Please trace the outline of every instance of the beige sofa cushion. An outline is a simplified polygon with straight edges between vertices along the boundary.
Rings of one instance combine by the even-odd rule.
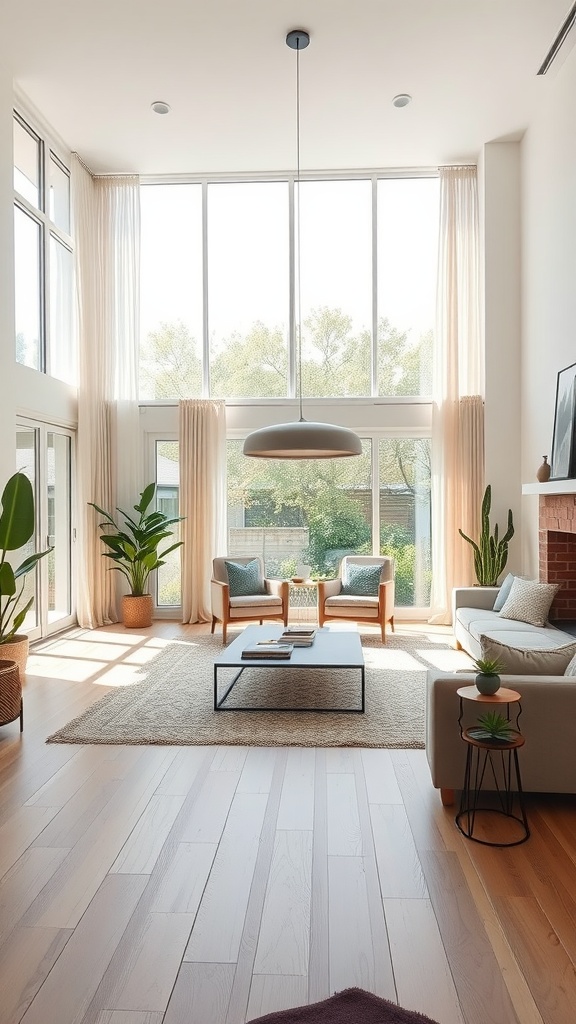
[[[481,658],[498,660],[501,673],[533,675],[564,675],[569,664],[576,654],[576,641],[560,647],[543,649],[514,647],[486,636],[480,636]]]

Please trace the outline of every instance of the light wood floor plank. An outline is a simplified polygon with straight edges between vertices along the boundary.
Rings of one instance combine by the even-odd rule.
[[[32,807],[24,806],[13,814],[0,829],[0,878],[6,874],[41,833],[57,812],[58,808],[54,807]]]
[[[277,826],[279,830],[295,829],[300,830],[312,830],[314,826],[314,788],[315,766],[315,749],[305,747],[293,747],[288,750],[287,763],[278,816]]]
[[[22,1017],[59,957],[72,933],[71,930],[27,928],[15,928],[0,952],[0,1018],[4,1024],[16,1024]]]
[[[180,749],[158,786],[156,790],[156,795],[187,795],[192,785],[203,765],[210,748],[202,747],[185,747]]]
[[[97,1018],[95,1024],[162,1024],[164,1014],[155,1012],[142,1012],[138,1011],[104,1010],[99,1013]]]
[[[23,1024],[44,1024],[48,1021],[71,1024],[81,1020],[98,986],[146,884],[146,876],[113,875],[107,877],[93,899],[45,981],[23,1018]]]
[[[309,956],[310,914],[312,859],[312,831],[277,831],[262,917],[253,973],[260,975],[301,975],[307,977]]]
[[[384,899],[384,908],[390,941],[399,1004],[406,1008],[425,1014],[445,1024],[465,1024],[460,1008],[450,969],[431,903],[426,899]]]
[[[233,801],[191,937],[184,959],[189,962],[220,963],[236,963],[258,848],[267,799],[265,794],[238,794]]]
[[[165,1011],[176,979],[182,958],[193,924],[193,914],[180,914],[151,913],[147,917],[137,943],[129,950],[121,967],[117,967],[118,975],[107,996],[109,1004],[103,1008],[130,1010]]]
[[[104,1010],[99,1013],[97,1018],[95,1024],[162,1024],[164,1014],[160,1013],[152,1012],[109,1010]]]
[[[183,963],[177,978],[164,1019],[162,1024],[221,1024],[225,1020],[231,992],[235,967],[231,964],[205,963]]]
[[[364,845],[360,827],[355,778],[354,774],[327,773],[327,798],[328,854],[336,856],[361,856],[364,852]],[[354,762],[351,752],[350,762],[354,770]]]
[[[365,777],[369,803],[380,804],[403,804],[402,797],[389,751],[384,749],[368,748],[361,751],[362,762]]]
[[[237,789],[237,793],[269,793],[276,761],[277,748],[250,748],[242,769]]]
[[[271,1013],[290,1008],[305,1005],[307,1001],[307,978],[302,976],[288,976],[260,975],[254,974],[252,981],[246,1021]]]
[[[375,966],[364,861],[361,857],[328,856],[329,885],[329,949],[330,991],[335,992],[350,987],[359,987],[372,992],[375,988]]]
[[[109,871],[131,874],[150,874],[156,862],[163,845],[185,800],[184,794],[172,795],[159,795],[155,794],[151,798],[146,808]]]
[[[287,749],[277,747],[274,771],[262,826],[259,846],[244,924],[236,968],[225,1024],[244,1024],[246,1017],[258,938],[265,903],[266,889],[273,857],[278,812],[287,758]]]
[[[308,1002],[314,1002],[327,998],[330,993],[328,929],[329,925],[328,888],[328,860],[327,791],[326,750],[318,749],[315,753],[314,816],[312,876],[311,922],[309,976]]]
[[[392,963],[387,927],[385,919],[370,817],[366,779],[364,775],[362,753],[359,749],[354,754],[355,777],[357,794],[359,817],[362,833],[365,838],[364,847],[366,852],[363,860],[365,873],[374,960],[374,993],[393,1002],[397,1001],[397,993]]]
[[[395,805],[370,805],[370,812],[381,892],[383,897],[411,898],[420,899],[427,896],[426,885],[404,806]]]
[[[217,844],[202,844],[178,843],[174,857],[163,875],[150,909],[155,912],[191,914],[195,916],[204,892],[217,849]]]
[[[19,859],[0,883],[0,947],[8,934],[20,921],[34,900],[42,890],[68,854],[68,850],[49,848],[36,848],[30,847]]]
[[[232,772],[209,771],[205,779],[191,812],[187,817],[186,825],[182,837],[182,842],[198,843],[203,842],[214,843],[219,841],[229,812],[240,777],[240,772],[236,771]]]

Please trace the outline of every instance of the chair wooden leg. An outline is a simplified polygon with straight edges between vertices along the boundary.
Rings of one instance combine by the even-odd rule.
[[[385,628],[385,623],[383,620],[381,623],[381,636],[382,642],[384,645],[386,641]]]
[[[456,639],[454,644],[455,650],[460,651],[463,649],[462,646],[458,640],[457,641]]]
[[[223,620],[222,627],[222,639],[223,645],[226,645],[227,635],[227,622]]]
[[[453,806],[455,799],[455,793],[453,789],[441,788],[440,793],[441,801],[444,806]]]
[[[390,623],[391,630],[394,634],[395,630],[394,621],[394,616],[392,616],[389,621]]]
[[[212,617],[211,629],[211,633],[214,634],[215,630],[216,622],[217,621],[215,616]]]

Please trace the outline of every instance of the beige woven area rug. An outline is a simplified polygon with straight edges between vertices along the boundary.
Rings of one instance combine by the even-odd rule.
[[[443,638],[424,633],[389,636],[385,647],[373,636],[362,637],[366,669],[366,714],[291,712],[213,711],[213,658],[223,650],[219,637],[199,636],[193,640],[170,642],[154,659],[137,670],[131,684],[113,691],[50,737],[47,742],[90,744],[139,744],[295,746],[351,746],[397,748],[420,748],[424,746],[425,690],[427,668],[462,668],[464,655],[451,649]],[[229,707],[239,704],[357,708],[360,697],[359,671],[313,669],[300,672],[281,667],[270,668],[245,669],[227,701]],[[218,673],[222,689],[234,674]]]

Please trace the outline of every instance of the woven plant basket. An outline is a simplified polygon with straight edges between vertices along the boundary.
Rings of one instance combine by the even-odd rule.
[[[19,669],[16,663],[11,660],[0,660],[0,726],[11,722],[21,716],[22,702],[22,692]]]
[[[152,617],[153,603],[151,593],[139,596],[124,595],[122,598],[122,619],[123,625],[127,628],[142,628],[151,626],[152,622]]]
[[[29,637],[23,634],[15,634],[11,642],[4,644],[0,644],[0,660],[15,661],[19,669],[21,681],[24,681],[29,650]]]

